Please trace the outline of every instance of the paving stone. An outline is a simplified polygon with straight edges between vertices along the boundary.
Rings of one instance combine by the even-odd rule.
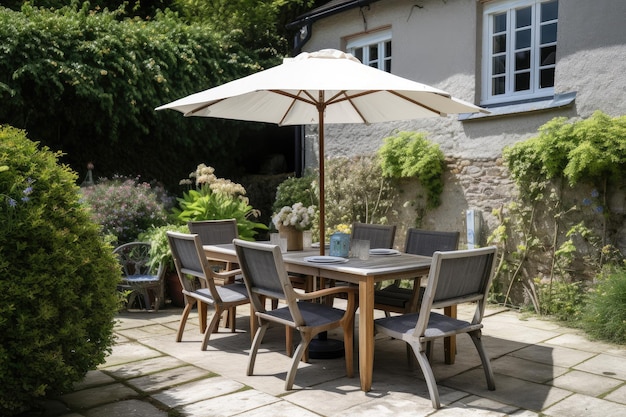
[[[578,393],[584,394],[597,397],[614,389],[624,382],[613,378],[600,376],[595,374],[573,370],[555,379],[552,383],[552,385]]]
[[[100,367],[105,368],[109,366],[126,363],[153,357],[163,356],[163,354],[138,343],[124,343],[120,344],[115,344],[112,349],[112,353],[106,359],[106,363]]]
[[[115,365],[103,369],[118,378],[128,379],[170,369],[187,365],[188,364],[176,358],[168,356],[164,356],[138,361]]]
[[[88,371],[83,380],[74,384],[74,390],[80,390],[91,387],[96,386],[108,384],[116,382],[114,378],[99,370]]]
[[[91,388],[70,393],[62,396],[62,400],[72,409],[84,409],[93,407],[99,405],[131,398],[138,396],[138,393],[134,390],[120,383],[116,383],[99,387]]]
[[[620,379],[622,380],[626,380],[626,362],[623,358],[605,354],[600,354],[576,366],[575,369],[588,372]]]
[[[544,410],[544,413],[549,416],[560,417],[560,416],[577,417],[621,417],[626,416],[626,406],[617,404],[612,402],[580,394],[575,394]]]
[[[560,367],[553,365],[535,362],[510,356],[505,356],[492,362],[492,368],[495,373],[503,374],[529,381],[543,383],[551,380],[567,372],[567,368]]]
[[[254,390],[244,391],[218,397],[208,400],[199,402],[182,407],[180,410],[183,416],[199,416],[226,417],[236,415],[269,404],[277,402],[282,400],[273,396]]]
[[[624,385],[612,392],[607,395],[606,395],[605,399],[608,400],[623,404],[626,404],[626,385]]]
[[[496,390],[490,392],[487,388],[484,373],[482,368],[467,372],[444,381],[441,383],[447,386],[466,391],[478,396],[491,399],[506,404],[533,411],[540,411],[549,406],[561,400],[571,394],[571,392],[558,388],[523,380],[505,375],[501,374],[495,374],[495,380]]]
[[[307,410],[285,401],[280,401],[274,403],[247,411],[237,415],[237,417],[269,417],[267,416],[276,417],[319,417],[319,414]]]
[[[127,381],[128,384],[143,392],[152,392],[171,387],[200,378],[213,376],[214,374],[210,373],[203,369],[192,366],[184,366],[178,368],[167,370],[133,379]]]
[[[85,412],[85,417],[168,417],[167,411],[160,410],[150,403],[145,401],[135,400],[127,400],[108,404],[94,408]]]
[[[216,397],[234,392],[244,388],[244,384],[222,377],[216,376],[185,384],[169,389],[163,391],[152,396],[155,399],[172,408]]]
[[[590,358],[596,355],[596,353],[587,352],[576,349],[569,348],[545,344],[538,344],[534,345],[531,345],[511,353],[512,356],[546,364],[569,368],[581,363]]]

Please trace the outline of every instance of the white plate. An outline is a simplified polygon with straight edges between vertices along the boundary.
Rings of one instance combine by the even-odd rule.
[[[379,248],[373,248],[375,249],[370,249],[369,254],[372,255],[398,255],[401,253],[398,251],[393,249]]]
[[[340,257],[332,256],[310,256],[303,259],[308,262],[319,263],[343,263],[348,262],[348,259]]]

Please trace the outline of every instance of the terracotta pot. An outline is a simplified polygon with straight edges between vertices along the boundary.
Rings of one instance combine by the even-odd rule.
[[[171,300],[171,304],[176,307],[185,307],[185,302],[184,297],[182,293],[182,287],[180,281],[176,272],[171,272],[167,271],[165,277],[166,288],[168,296]]]
[[[282,237],[287,239],[287,251],[299,251],[303,250],[303,231],[298,230],[294,227],[288,226],[286,227],[284,226],[280,228],[279,232]]]

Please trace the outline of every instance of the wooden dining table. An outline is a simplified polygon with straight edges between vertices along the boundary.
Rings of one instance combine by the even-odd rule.
[[[368,260],[349,258],[343,263],[322,263],[312,262],[306,258],[319,255],[319,249],[306,248],[302,251],[296,251],[283,253],[283,259],[287,271],[291,273],[297,273],[312,277],[331,279],[351,283],[358,285],[359,318],[358,323],[359,338],[358,343],[360,384],[363,391],[370,391],[372,382],[374,351],[374,296],[375,284],[382,281],[400,279],[415,279],[428,274],[431,263],[431,257],[408,254],[399,252],[389,255],[370,255]],[[205,245],[203,248],[208,258],[219,259],[229,262],[237,262],[236,252],[233,244],[223,244],[221,245]]]

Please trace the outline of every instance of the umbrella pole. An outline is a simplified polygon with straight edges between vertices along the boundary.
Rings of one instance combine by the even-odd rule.
[[[317,106],[318,110],[318,136],[319,158],[319,230],[320,252],[321,257],[325,255],[325,194],[324,185],[325,181],[324,170],[324,113],[325,106],[324,99],[324,92],[320,89],[319,96],[319,101]]]

